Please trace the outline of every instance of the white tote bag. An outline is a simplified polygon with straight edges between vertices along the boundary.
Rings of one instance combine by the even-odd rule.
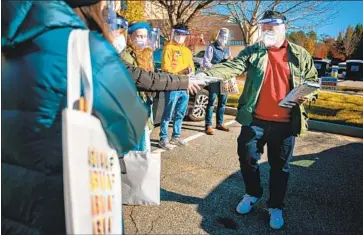
[[[122,200],[123,204],[136,205],[160,205],[160,185],[161,163],[161,158],[160,153],[151,153],[150,138],[151,131],[146,126],[145,128],[147,137],[146,138],[148,147],[148,151],[144,152],[140,151],[131,151],[124,156],[124,160],[126,167],[126,174],[121,174],[122,182]]]
[[[67,80],[67,106],[62,113],[63,168],[64,180],[64,196],[67,234],[122,234],[122,210],[120,166],[116,152],[108,145],[106,136],[99,119],[91,115],[93,100],[92,72],[89,45],[89,31],[85,30],[73,30],[70,35],[68,43]],[[88,108],[85,112],[74,108],[74,103],[80,100],[81,84],[81,79]]]

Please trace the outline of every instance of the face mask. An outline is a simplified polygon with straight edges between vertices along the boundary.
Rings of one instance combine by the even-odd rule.
[[[144,49],[147,45],[147,39],[136,39],[135,41],[134,39],[134,44],[135,44],[137,48],[142,49]]]
[[[126,41],[124,36],[122,35],[120,35],[116,37],[113,43],[113,45],[119,55],[122,51],[123,51],[126,46]]]
[[[285,29],[283,28],[275,30],[268,30],[263,33],[263,42],[264,44],[267,48],[272,47],[278,48],[281,47],[281,46],[285,40]]]
[[[265,31],[263,35],[263,42],[264,44],[267,48],[272,47],[275,45],[276,45],[277,39],[277,37],[275,31],[272,31],[268,30],[270,31]]]
[[[226,37],[220,37],[219,36],[218,41],[222,46],[225,46],[226,45],[228,40],[227,39]]]
[[[174,40],[179,44],[183,44],[186,38],[185,36],[178,35],[174,37]]]

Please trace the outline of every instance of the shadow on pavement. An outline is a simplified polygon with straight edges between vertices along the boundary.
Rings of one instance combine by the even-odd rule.
[[[184,127],[183,125],[182,130],[187,130],[199,132],[205,132],[204,127],[202,130],[201,126],[198,130],[198,128],[192,128]]]
[[[161,189],[160,191],[160,195],[161,201],[172,201],[187,204],[198,204],[202,202],[203,200],[204,199],[196,197],[185,195],[180,194],[165,190],[166,189]]]
[[[363,204],[362,200],[363,190],[363,143],[353,143],[329,149],[316,154],[294,156],[291,165],[289,188],[285,202],[286,206],[284,213],[285,225],[280,231],[273,231],[268,224],[268,216],[263,203],[247,215],[238,215],[235,211],[235,207],[242,198],[244,187],[240,171],[232,174],[210,192],[205,199],[182,195],[162,190],[160,198],[164,201],[174,201],[191,204],[197,204],[197,212],[202,216],[201,228],[209,234],[269,234],[273,232],[277,234],[363,234]],[[268,175],[269,167],[267,162],[260,165],[261,180],[264,191],[263,202],[267,202],[268,186]]]

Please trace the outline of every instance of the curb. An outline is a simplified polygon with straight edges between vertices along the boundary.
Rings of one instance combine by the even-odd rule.
[[[363,128],[356,127],[331,123],[319,121],[312,120],[308,120],[309,130],[313,130],[315,131],[326,132],[336,134],[344,135],[348,136],[355,137],[363,138]]]
[[[309,127],[309,131],[313,130],[316,131],[324,132],[343,135],[347,136],[363,138],[363,128],[356,127],[325,122],[312,120],[309,120],[308,123]],[[227,107],[225,109],[225,114],[229,115],[236,116],[237,112],[237,108]]]

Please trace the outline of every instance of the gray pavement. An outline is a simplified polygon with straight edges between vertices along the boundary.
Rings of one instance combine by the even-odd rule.
[[[363,81],[359,81],[343,80],[339,80],[338,85],[339,86],[355,87],[359,88],[363,88]],[[330,90],[323,90],[326,92],[332,92],[345,94],[356,95],[363,96],[363,92],[361,91],[344,91],[338,90],[334,91]]]
[[[339,84],[339,86],[343,86],[358,87],[363,88],[363,81],[359,81],[343,80],[339,80],[338,86]]]
[[[279,231],[273,231],[268,224],[268,216],[263,204],[247,215],[239,215],[235,212],[235,208],[244,193],[244,188],[239,168],[239,164],[236,152],[236,139],[240,131],[240,125],[236,123],[232,124],[230,133],[217,131],[215,136],[202,135],[204,122],[184,122],[182,136],[186,138],[198,134],[202,136],[189,142],[187,147],[180,147],[162,153],[161,198],[161,206],[124,206],[125,230],[127,234],[289,234],[363,234],[363,205],[362,201],[363,189],[363,139],[316,132],[309,132],[308,136],[297,139],[294,157],[292,163],[289,187],[286,199],[285,220],[285,226]],[[265,190],[263,201],[267,201],[268,187],[268,173],[269,167],[265,155],[260,163],[262,184]],[[155,145],[158,138],[158,127],[153,132],[152,138]],[[226,121],[234,120],[233,116],[227,116]]]

